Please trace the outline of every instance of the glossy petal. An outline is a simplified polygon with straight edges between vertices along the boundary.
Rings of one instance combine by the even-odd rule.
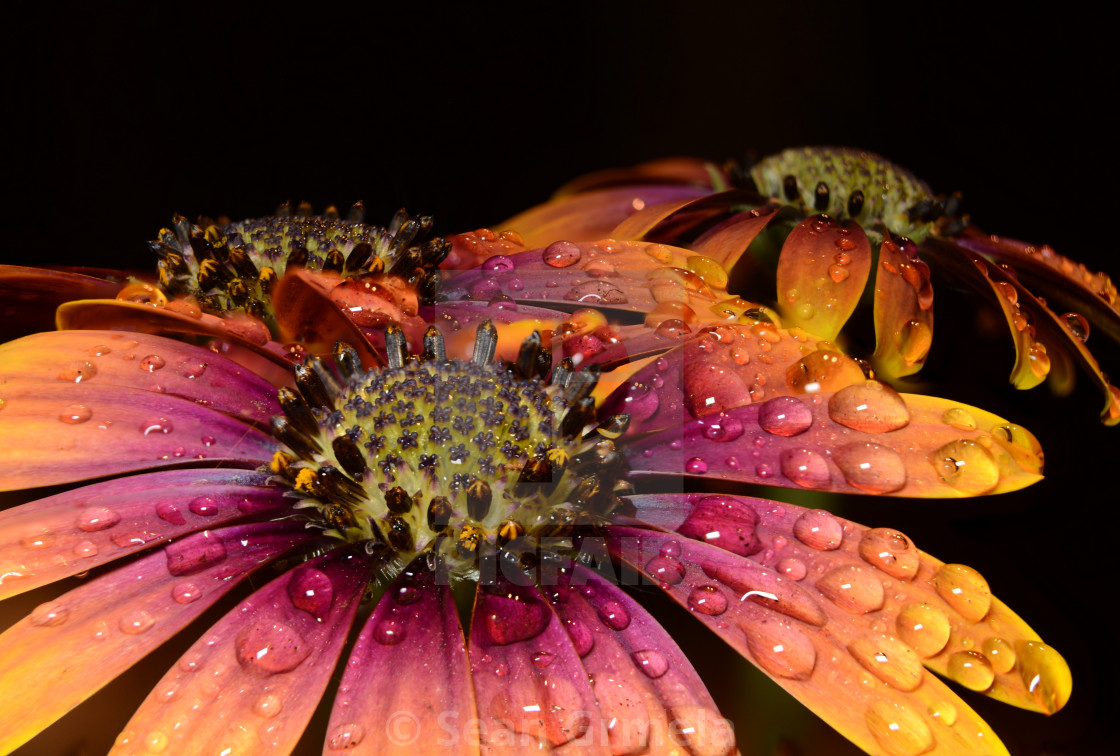
[[[692,250],[719,262],[723,267],[729,270],[739,264],[740,258],[757,236],[777,214],[777,207],[762,206],[735,215],[707,231],[689,246]]]
[[[237,364],[203,348],[149,334],[133,332],[78,330],[40,333],[0,345],[0,383],[11,379],[35,380],[51,383],[76,377],[79,369],[85,373],[80,382],[84,388],[87,382],[146,390],[184,398],[260,425],[267,425],[270,417],[280,412],[275,387]]]
[[[913,374],[923,366],[931,345],[933,333],[933,295],[928,266],[918,258],[914,245],[906,240],[888,238],[881,245],[875,280],[874,301],[874,316],[876,339],[876,351],[872,359],[876,368],[884,377],[891,379]]]
[[[854,311],[863,293],[870,269],[871,249],[868,239],[858,224],[853,222],[841,223],[827,216],[814,216],[804,220],[790,233],[782,247],[777,272],[777,286],[779,309],[786,327],[800,327],[822,339],[833,340]]]
[[[237,753],[258,753],[267,748],[288,753],[297,743],[327,685],[354,618],[367,579],[370,561],[360,549],[340,548],[289,571],[249,597],[219,621],[178,661],[141,705],[119,737],[112,753],[131,753],[156,743],[172,753],[221,753],[228,748]]]
[[[369,368],[382,364],[380,358],[371,347],[355,320],[346,316],[331,298],[322,276],[303,269],[299,269],[283,277],[275,286],[272,297],[281,337],[286,341],[298,341],[312,353],[326,354],[330,352],[337,341],[345,342],[357,349],[364,365]],[[363,302],[364,308],[377,307],[388,321],[400,323],[404,317],[402,310],[395,304],[384,299],[367,297]]]
[[[150,391],[97,384],[95,376],[90,384],[70,378],[49,383],[11,379],[2,387],[6,404],[0,415],[0,436],[6,441],[0,449],[0,491],[84,480],[124,472],[178,466],[202,460],[252,468],[270,459],[277,445],[272,437],[231,417],[183,399]],[[85,359],[73,371],[89,371]]]
[[[452,359],[469,359],[473,353],[476,330],[483,321],[490,320],[498,331],[498,343],[495,355],[497,360],[515,361],[522,343],[534,330],[548,338],[570,314],[561,311],[529,306],[503,300],[488,303],[465,301],[442,302],[424,311],[425,316],[439,328],[444,338],[447,356]]]
[[[620,223],[608,234],[613,238],[632,240],[647,239],[671,239],[697,226],[743,206],[763,206],[769,204],[765,198],[744,190],[730,190],[717,193],[708,193],[701,197],[663,203],[645,208]]]
[[[1053,713],[1066,704],[1072,687],[1069,668],[1057,653],[1040,641],[1038,634],[994,596],[978,571],[963,565],[944,563],[918,549],[910,538],[891,528],[871,529],[821,510],[810,510],[778,502],[735,496],[691,494],[632,497],[640,518],[744,557],[803,587],[832,618],[849,619],[852,613],[889,626],[886,634],[908,645],[927,668],[1005,703],[1044,713]],[[837,576],[854,579],[849,588]],[[907,688],[913,682],[887,681]],[[882,607],[873,607],[882,593]],[[854,645],[854,636],[842,640]]]
[[[93,580],[36,609],[0,636],[0,666],[4,671],[2,687],[8,693],[0,749],[6,752],[20,745],[158,647],[213,604],[250,572],[312,536],[297,523],[265,523],[205,532],[190,536]],[[152,694],[153,700],[172,701],[182,692],[166,679]]]
[[[643,607],[616,586],[601,579],[583,567],[577,566],[559,576],[559,584],[550,588],[553,606],[582,658],[582,664],[591,676],[600,712],[607,723],[611,752],[616,756],[635,754],[677,754],[683,745],[692,753],[723,756],[735,748],[735,737],[729,723],[721,717],[702,680],[672,638]],[[552,664],[551,655],[540,655],[533,660],[539,667]],[[669,563],[669,580],[677,578],[676,565]]]
[[[63,270],[52,270],[6,265],[0,265],[0,326],[0,339],[7,340],[30,333],[52,329],[55,321],[55,311],[60,304],[70,300],[114,297],[123,284],[84,274]]]
[[[483,750],[489,753],[531,753],[563,746],[578,748],[580,753],[610,754],[606,729],[577,650],[551,606],[534,587],[514,585],[500,576],[494,585],[479,587],[472,616],[469,643],[471,669],[480,722]],[[541,654],[549,654],[549,664],[540,665]]]
[[[392,583],[362,629],[344,671],[328,727],[324,754],[333,754],[343,750],[357,754],[406,754],[438,751],[450,754],[478,754],[477,730],[471,731],[477,714],[462,628],[447,577],[428,571],[420,557]]]
[[[890,622],[901,611],[896,593],[912,592],[926,584],[903,581],[844,550],[816,550],[806,567],[811,578],[797,580],[766,562],[788,546],[790,555],[802,553],[793,533],[779,529],[785,542],[756,561],[676,534],[617,527],[609,533],[608,547],[642,572],[747,659],[857,745],[870,753],[1007,753],[993,731],[941,681],[923,671],[915,651],[898,638]],[[668,554],[681,564],[681,580],[674,584],[660,582],[647,564]],[[939,599],[935,589],[926,586],[921,598]]]
[[[131,476],[83,487],[0,511],[0,598],[5,598],[89,569],[187,533],[224,524],[228,521],[285,504],[284,489],[267,486],[268,474],[235,470],[198,470],[190,469]]]

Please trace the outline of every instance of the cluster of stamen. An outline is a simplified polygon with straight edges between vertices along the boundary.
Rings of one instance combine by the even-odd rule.
[[[472,360],[447,360],[441,334],[432,326],[425,335],[422,355],[409,355],[399,326],[387,329],[388,367],[364,371],[352,347],[337,345],[334,371],[314,356],[295,369],[297,390],[281,389],[279,396],[285,415],[273,419],[273,434],[287,447],[275,454],[271,467],[301,500],[295,505],[313,525],[342,540],[365,542],[369,550],[389,549],[403,561],[425,552],[437,556],[457,578],[476,576],[480,554],[497,554],[515,542],[518,558],[535,558],[541,539],[561,539],[593,530],[620,502],[625,462],[612,443],[625,429],[628,418],[618,415],[597,426],[592,394],[598,375],[595,369],[574,370],[569,360],[552,367],[552,356],[537,332],[525,340],[515,363],[494,362],[498,332],[488,320],[478,328]]]
[[[171,227],[162,229],[150,248],[158,255],[160,282],[169,295],[194,297],[206,311],[221,313],[238,310],[263,319],[271,328],[275,324],[269,295],[277,280],[287,271],[298,267],[345,277],[394,276],[419,294],[421,301],[434,301],[439,284],[438,265],[450,251],[450,244],[440,237],[429,238],[433,220],[429,216],[415,217],[400,209],[387,228],[365,225],[363,204],[355,204],[344,221],[333,207],[321,216],[312,215],[310,206],[304,202],[294,211],[285,203],[274,216],[231,223],[216,223],[205,218],[196,225],[177,215]]]

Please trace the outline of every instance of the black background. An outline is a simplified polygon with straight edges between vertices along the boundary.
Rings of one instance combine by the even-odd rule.
[[[753,3],[616,3],[482,7],[474,5],[347,8],[317,2],[293,8],[123,2],[57,4],[8,16],[4,34],[5,139],[2,262],[150,268],[145,242],[176,213],[245,217],[269,213],[282,200],[309,200],[317,209],[364,200],[375,223],[400,207],[435,215],[440,233],[491,225],[546,198],[559,184],[584,172],[682,153],[719,160],[806,144],[840,144],[874,150],[925,178],[937,191],[961,190],[974,220],[987,230],[1051,245],[1067,255],[1120,275],[1115,259],[1117,132],[1114,48],[1107,19],[1023,9],[991,10],[941,4],[883,7],[861,2],[769,7]],[[938,557],[977,566],[996,591],[1070,660],[1076,685],[1069,708],[1049,720],[965,694],[1016,754],[1105,753],[1116,732],[1115,580],[1117,432],[1094,421],[1099,402],[1087,386],[1071,399],[1055,400],[1044,389],[1014,393],[1003,380],[1013,361],[1010,346],[990,347],[972,337],[972,302],[939,293],[938,394],[981,405],[1034,429],[1047,451],[1048,479],[1024,493],[967,502],[845,501],[843,513],[866,524],[897,526]],[[691,625],[668,620],[746,742],[803,753],[839,753],[846,747],[755,674]],[[113,688],[117,701],[86,707],[25,749],[28,754],[103,750],[162,668]]]

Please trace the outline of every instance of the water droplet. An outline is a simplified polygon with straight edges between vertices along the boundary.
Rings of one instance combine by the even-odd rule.
[[[328,746],[333,750],[339,751],[352,749],[361,743],[365,736],[365,729],[362,725],[355,723],[350,723],[337,726],[330,733],[328,739]]]
[[[826,349],[817,349],[799,360],[787,369],[786,380],[791,392],[796,394],[838,391],[846,386],[866,381],[863,371],[855,360],[837,351]]]
[[[679,319],[669,318],[661,322],[654,330],[655,336],[663,339],[676,341],[684,338],[690,334],[691,330],[685,322]]]
[[[854,565],[846,565],[835,568],[816,581],[817,588],[828,598],[843,609],[854,614],[865,614],[877,610],[883,606],[885,595],[882,583],[867,569]]]
[[[144,633],[151,629],[155,624],[155,620],[150,613],[142,609],[138,609],[129,612],[122,616],[118,622],[118,626],[122,632],[131,635],[139,635]]]
[[[92,362],[86,361],[74,361],[67,364],[59,373],[57,377],[59,380],[78,383],[92,379],[98,372],[96,367]]]
[[[166,748],[169,742],[167,736],[161,732],[156,731],[147,734],[144,739],[144,746],[149,753],[162,753]]]
[[[33,626],[40,627],[55,627],[63,624],[69,618],[69,610],[59,602],[53,601],[48,601],[36,607],[30,614],[28,618],[29,623]]]
[[[173,424],[166,418],[154,418],[142,423],[139,427],[140,432],[146,436],[154,434],[167,434],[173,431]]]
[[[530,659],[535,666],[541,669],[547,668],[552,664],[555,659],[554,654],[544,651],[533,652]]]
[[[920,565],[920,556],[910,539],[898,531],[886,528],[876,528],[865,532],[860,542],[859,549],[860,556],[867,562],[891,576],[903,580],[912,580],[916,574]]]
[[[155,354],[151,354],[143,357],[139,364],[139,368],[142,370],[150,373],[163,368],[166,364],[166,361],[160,356]]]
[[[159,518],[173,525],[185,525],[185,519],[175,504],[170,502],[162,502],[156,505],[156,513]]]
[[[207,517],[216,516],[219,512],[219,507],[216,501],[212,498],[208,496],[202,496],[194,499],[189,503],[188,507],[191,512],[197,515]]]
[[[728,599],[717,586],[712,584],[705,584],[692,589],[688,597],[688,605],[693,611],[710,616],[717,616],[723,614],[728,606]]]
[[[1062,317],[1073,336],[1082,342],[1086,342],[1089,336],[1090,330],[1089,324],[1085,317],[1075,312],[1066,312]]]
[[[886,701],[880,700],[873,703],[865,716],[867,726],[881,746],[889,753],[895,756],[916,756],[934,747],[934,738],[928,727],[919,714],[904,706]]]
[[[822,455],[810,450],[802,448],[784,450],[780,456],[780,468],[784,476],[794,483],[804,488],[821,489],[829,487],[831,478],[827,464]]]
[[[958,714],[956,708],[948,701],[938,701],[931,704],[928,708],[929,716],[939,723],[951,727],[956,723]]]
[[[910,413],[901,396],[891,386],[872,380],[862,384],[848,386],[833,394],[828,403],[828,415],[835,421],[847,427],[869,433],[882,433],[897,430],[907,425],[910,420]]]
[[[676,585],[682,581],[686,573],[686,568],[680,560],[662,555],[658,555],[648,561],[645,568],[647,573],[660,584],[667,585]]]
[[[885,446],[868,442],[846,444],[834,452],[833,458],[849,483],[857,488],[872,493],[882,494],[895,492],[905,487],[907,478],[905,464],[897,452]]]
[[[654,679],[660,678],[668,671],[669,663],[665,656],[657,650],[651,649],[635,651],[631,653],[631,658],[636,666],[648,677]]]
[[[1072,677],[1067,663],[1053,648],[1039,641],[1017,641],[1015,647],[1018,659],[1020,677],[1035,702],[1044,712],[1053,713],[1063,707],[1068,700],[1072,689]]]
[[[971,568],[960,564],[945,564],[935,574],[933,582],[938,594],[955,610],[972,622],[978,622],[987,614],[991,603],[991,592],[987,582],[978,572]]]
[[[54,536],[45,528],[39,528],[32,532],[27,533],[20,538],[20,542],[23,547],[29,550],[39,550],[46,549],[54,543]]]
[[[80,542],[73,547],[74,554],[80,558],[89,558],[94,556],[99,552],[97,545],[91,541],[86,540]]]
[[[579,656],[584,657],[591,651],[594,646],[594,636],[591,630],[581,621],[577,619],[567,619],[564,623],[564,627],[570,638]]]
[[[983,653],[990,663],[996,674],[1004,674],[1010,671],[1014,666],[1016,658],[1013,646],[1007,641],[998,637],[994,637],[986,639],[982,645]]]
[[[272,718],[279,714],[283,707],[283,702],[278,696],[270,694],[264,694],[257,699],[253,706],[253,713],[261,717],[268,719]]]
[[[686,473],[698,475],[706,473],[708,470],[708,464],[701,458],[696,457],[689,459],[685,466]]]
[[[726,288],[728,281],[728,273],[718,261],[708,257],[694,254],[686,259],[686,265],[687,269],[697,274],[708,286],[718,289]]]
[[[947,645],[951,630],[948,618],[940,609],[927,603],[913,603],[904,607],[897,618],[896,625],[900,638],[911,647],[921,658],[928,658],[940,652]]]
[[[197,586],[190,582],[184,581],[174,585],[171,591],[171,595],[174,601],[180,604],[189,604],[198,600],[202,595],[202,590]]]
[[[683,743],[689,752],[695,756],[727,756],[735,750],[735,736],[731,724],[716,711],[707,707],[687,705],[672,707],[673,719],[670,723],[670,738],[675,743]]]
[[[772,675],[789,679],[808,680],[815,666],[816,652],[812,642],[803,632],[787,623],[771,619],[766,619],[759,622],[743,625],[747,645],[759,666]]]
[[[972,690],[983,691],[991,687],[994,681],[995,674],[989,661],[984,655],[976,651],[959,651],[949,657],[947,668],[947,674],[951,679]]]
[[[550,615],[548,611],[539,601],[488,593],[483,593],[480,600],[480,608],[485,626],[491,639],[502,646],[535,637],[545,630],[549,621]]]
[[[168,573],[177,577],[187,576],[197,573],[223,561],[227,555],[227,550],[220,536],[210,531],[205,531],[191,535],[167,545],[165,549]]]
[[[375,626],[372,632],[374,639],[382,645],[388,646],[397,645],[405,639],[406,635],[406,630],[404,625],[400,621],[393,619],[382,619]]]
[[[201,377],[205,372],[208,364],[197,359],[185,358],[180,364],[178,371],[181,376],[192,380]]]
[[[932,341],[932,329],[924,322],[917,319],[909,319],[901,328],[894,338],[900,355],[908,364],[913,364],[921,360],[928,354]]]
[[[64,423],[71,424],[79,424],[88,421],[92,416],[92,412],[87,406],[79,404],[73,404],[64,408],[59,416],[59,420]]]
[[[117,512],[103,507],[90,507],[81,511],[77,519],[77,527],[86,532],[96,532],[110,528],[120,522],[121,518]]]
[[[942,422],[959,430],[966,431],[971,431],[976,429],[977,425],[974,417],[966,410],[962,408],[951,408],[944,413],[942,417]]]
[[[542,257],[544,263],[552,267],[559,268],[568,267],[578,262],[581,258],[581,250],[576,244],[566,241],[558,241],[549,245],[543,252]]]
[[[626,629],[630,623],[630,615],[627,609],[617,601],[609,600],[602,604],[597,608],[598,614],[602,622],[609,628],[620,631]]]
[[[307,612],[321,622],[326,618],[331,606],[333,595],[333,586],[329,577],[321,571],[305,565],[294,571],[287,587],[287,593],[293,605],[297,608]]]
[[[941,480],[956,489],[969,494],[982,494],[990,491],[998,485],[1000,477],[999,467],[991,453],[976,441],[968,439],[960,439],[944,445],[930,455],[930,461]]]
[[[796,581],[802,580],[807,573],[806,565],[800,560],[796,558],[784,558],[777,565],[777,570],[784,576]]]
[[[730,496],[708,496],[694,503],[691,511],[677,531],[687,537],[708,543],[741,556],[749,556],[761,550],[762,545],[756,530],[760,520],[759,515],[750,505],[740,499]]]
[[[794,535],[801,541],[812,548],[819,550],[833,550],[840,547],[843,537],[843,526],[839,519],[825,510],[817,509],[804,511],[794,523]]]
[[[112,353],[110,347],[106,345],[97,345],[90,348],[88,352],[91,356],[97,357],[106,355]]]
[[[884,682],[899,690],[906,691],[913,691],[921,684],[923,672],[921,661],[915,652],[905,644],[889,636],[883,635],[876,637],[861,637],[854,640],[848,647],[849,652],[862,666]]]
[[[257,669],[270,673],[281,673],[288,672],[298,667],[311,652],[311,646],[296,630],[285,624],[274,620],[261,619],[240,632],[235,642],[235,648],[238,662],[244,667]]]
[[[793,397],[777,397],[762,404],[759,409],[758,422],[762,429],[771,434],[785,437],[789,437],[800,434],[808,430],[812,425],[813,419],[811,409],[801,401]]]

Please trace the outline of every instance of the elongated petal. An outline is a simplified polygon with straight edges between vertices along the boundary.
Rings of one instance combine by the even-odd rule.
[[[131,476],[83,487],[35,501],[0,512],[0,598],[5,598],[120,558],[163,541],[203,528],[211,528],[252,513],[284,505],[283,489],[266,486],[268,474],[236,470],[207,470],[187,469]]]
[[[665,202],[647,207],[635,213],[617,225],[608,235],[615,239],[636,240],[665,236],[669,238],[730,211],[734,208],[746,205],[763,206],[768,204],[768,200],[754,193],[743,190],[731,190],[713,194],[709,193],[697,198]]]
[[[340,548],[293,569],[265,586],[226,615],[179,660],[141,705],[118,738],[112,753],[143,753],[155,744],[173,754],[258,753],[266,749],[289,753],[299,739],[321,697],[344,644],[366,583],[371,560],[358,548]]]
[[[790,233],[782,247],[777,272],[777,286],[779,309],[786,327],[800,327],[822,339],[833,340],[854,311],[864,290],[870,269],[871,255],[870,243],[860,226],[855,222],[841,223],[827,216],[816,216],[805,219]]]
[[[343,314],[339,306],[331,300],[327,290],[315,282],[315,274],[302,269],[287,274],[276,284],[272,297],[281,336],[288,341],[299,341],[312,353],[328,354],[336,342],[345,342],[357,349],[364,365],[369,369],[384,363],[371,347],[355,321]],[[387,309],[386,318],[399,323],[404,315],[400,309],[388,301],[380,299],[381,306]]]
[[[529,306],[506,301],[489,303],[465,301],[442,302],[430,309],[425,308],[425,315],[440,329],[444,339],[448,358],[454,359],[469,359],[473,353],[476,328],[488,319],[497,328],[498,340],[495,358],[507,361],[515,361],[522,343],[534,330],[548,338],[570,314],[561,311]]]
[[[727,721],[723,719],[700,677],[675,642],[648,612],[619,588],[577,565],[559,576],[559,584],[551,589],[554,607],[592,679],[599,710],[606,721],[612,754],[677,754],[684,745],[690,752],[721,756],[735,750],[735,736]],[[536,664],[551,663],[550,655],[536,658]]]
[[[690,245],[695,252],[715,260],[728,270],[737,265],[743,254],[761,231],[777,213],[777,208],[772,206],[761,206],[735,215],[706,232]]]
[[[578,748],[580,753],[609,754],[606,729],[577,650],[548,602],[532,587],[515,585],[500,577],[493,586],[480,585],[473,610],[469,642],[470,663],[479,716],[483,749],[488,752],[526,754],[563,746]]]
[[[4,303],[0,308],[0,337],[6,340],[37,331],[49,330],[54,327],[56,308],[65,301],[80,299],[113,298],[123,284],[84,274],[62,270],[52,270],[0,264],[0,302]]]
[[[966,687],[1015,706],[1052,714],[1066,704],[1072,687],[1069,670],[1064,661],[1029,626],[994,596],[980,572],[960,564],[946,564],[919,550],[907,536],[889,528],[869,528],[820,510],[810,510],[782,503],[744,497],[692,494],[633,497],[640,518],[747,558],[808,589],[811,581],[826,600],[817,602],[832,616],[848,619],[847,614],[835,612],[833,603],[848,612],[868,608],[860,602],[859,583],[879,594],[865,577],[868,571],[883,583],[883,608],[856,613],[873,621],[887,621],[892,635],[910,646],[926,667]],[[855,581],[849,589],[836,576],[851,575]]]
[[[267,523],[210,531],[190,536],[98,578],[40,607],[0,636],[0,686],[6,693],[5,726],[0,734],[0,750],[6,752],[17,747],[152,651],[207,609],[251,571],[311,537],[298,523]],[[171,701],[180,691],[165,681],[152,695],[156,700]]]
[[[83,387],[87,382],[147,390],[184,398],[261,425],[267,425],[270,417],[280,412],[275,387],[239,365],[210,351],[181,342],[148,334],[111,331],[78,330],[39,333],[0,346],[0,382],[13,379],[38,380],[46,382],[72,381],[80,375]]]
[[[542,246],[561,239],[573,241],[591,241],[608,236],[612,230],[627,218],[650,207],[670,203],[687,202],[711,193],[708,188],[684,185],[638,184],[611,188],[597,189],[556,199],[528,210],[502,223],[498,227],[515,230],[529,247]]]
[[[473,722],[478,719],[462,627],[446,575],[427,571],[422,557],[411,564],[390,586],[361,631],[347,664],[332,711],[324,753],[333,754],[343,750],[357,754],[404,754],[434,752],[453,754],[475,754],[480,750]]]
[[[914,245],[906,240],[895,240],[888,237],[882,242],[876,272],[873,310],[876,336],[876,349],[873,359],[876,369],[885,377],[890,379],[913,374],[923,366],[932,342],[933,330],[933,295],[928,266],[918,258]]]
[[[273,438],[243,422],[190,401],[145,390],[98,385],[95,377],[92,383],[57,380],[54,384],[35,381],[9,380],[3,387],[6,404],[0,415],[0,436],[6,441],[0,449],[0,491],[84,480],[123,472],[176,466],[199,460],[254,467],[270,459],[277,446]],[[89,363],[84,361],[72,370],[81,375]]]
[[[885,621],[876,629],[872,624],[881,618],[891,619],[899,611],[893,594],[888,601],[881,577],[890,582],[892,576],[843,552],[832,552],[816,561],[829,569],[802,582],[737,554],[680,536],[620,527],[609,532],[608,547],[658,585],[741,654],[854,743],[870,753],[1007,753],[993,731],[940,680],[924,672],[916,652],[901,640]],[[665,582],[657,572],[666,570],[665,562],[675,562],[676,582]]]
[[[566,183],[555,192],[554,197],[558,198],[618,185],[638,185],[650,183],[663,184],[687,184],[702,188],[710,188],[714,182],[727,183],[722,171],[711,162],[693,157],[675,157],[649,161],[628,168],[602,170],[581,176]]]

